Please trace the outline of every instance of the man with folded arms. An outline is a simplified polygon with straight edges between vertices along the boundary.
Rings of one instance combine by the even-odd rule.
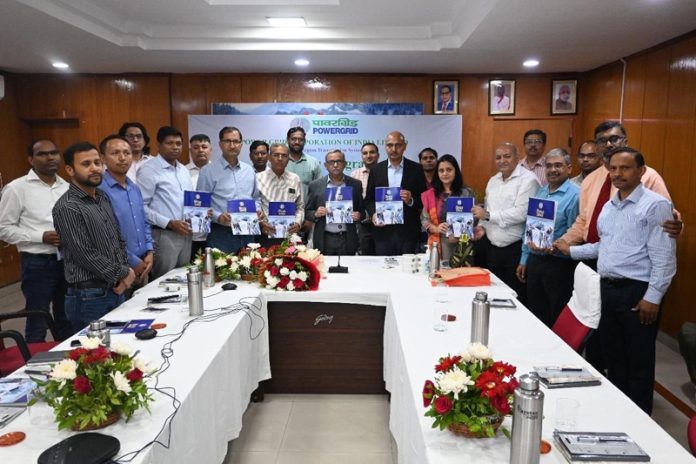
[[[61,246],[65,259],[65,276],[68,287],[65,297],[65,308],[74,333],[79,331],[92,321],[100,318],[121,304],[125,298],[124,293],[134,282],[135,272],[128,264],[126,245],[121,236],[108,196],[97,188],[102,180],[103,167],[97,148],[88,142],[79,142],[68,147],[64,153],[66,171],[72,179],[69,189],[56,203],[53,209],[53,217],[57,232],[61,238]]]
[[[194,190],[190,175],[185,166],[178,161],[182,151],[183,143],[181,131],[168,125],[158,129],[157,138],[159,155],[149,160],[139,169],[137,181],[142,193],[148,222],[152,225],[152,234],[156,245],[154,261],[151,278],[156,279],[175,268],[188,264],[190,259],[192,232],[190,225],[184,220],[184,192]]]
[[[334,150],[327,153],[325,159],[325,166],[329,174],[310,183],[308,198],[306,204],[306,220],[314,224],[313,240],[315,248],[319,249],[324,255],[355,255],[358,250],[359,241],[356,226],[362,215],[363,205],[361,192],[363,187],[359,181],[343,174],[346,165],[345,154],[339,150]],[[327,224],[327,210],[325,200],[326,188],[352,189],[352,210],[351,214],[353,223]]]
[[[529,197],[533,195],[540,186],[536,176],[520,164],[517,148],[512,143],[504,143],[495,149],[495,162],[499,172],[489,180],[486,189],[484,206],[477,205],[472,208],[473,217],[479,221],[479,225],[475,228],[475,239],[481,241],[477,246],[476,264],[490,270],[517,293],[519,300],[525,301],[525,286],[518,280],[516,272],[521,256],[522,239],[527,216]]]
[[[213,216],[213,221],[210,234],[208,238],[208,245],[228,253],[236,252],[241,248],[254,241],[254,235],[233,235],[231,227],[231,218],[227,210],[227,200],[257,199],[258,195],[254,170],[249,164],[238,161],[243,142],[241,131],[235,127],[225,127],[219,133],[220,145],[222,156],[202,170],[198,181],[197,190],[211,193]]]
[[[108,196],[123,239],[126,243],[128,263],[137,276],[133,286],[125,295],[129,298],[132,290],[147,283],[149,273],[152,268],[154,259],[154,249],[150,226],[146,220],[143,199],[139,188],[127,175],[132,162],[132,156],[129,144],[125,138],[115,134],[108,136],[102,140],[99,146],[103,164],[106,168],[99,189]]]
[[[517,269],[517,278],[526,285],[528,307],[536,317],[549,327],[552,327],[560,313],[572,295],[575,267],[577,263],[568,257],[558,252],[554,253],[553,248],[540,248],[527,240],[523,240],[520,263]],[[568,179],[572,169],[572,162],[569,154],[561,148],[556,148],[549,151],[543,158],[546,170],[545,174],[548,184],[540,188],[533,197],[556,202],[556,207],[553,239],[560,237],[574,222],[578,212],[579,188]]]
[[[259,195],[259,200],[262,210],[262,220],[260,224],[262,233],[261,243],[266,246],[280,243],[283,239],[272,238],[275,233],[275,229],[267,220],[270,202],[294,202],[296,210],[293,223],[288,227],[287,234],[298,234],[303,223],[305,203],[302,183],[298,175],[286,170],[289,160],[289,150],[287,145],[282,143],[275,143],[271,145],[269,158],[270,164],[270,169],[256,174],[256,178]]]
[[[649,415],[652,409],[655,361],[655,346],[661,302],[676,272],[676,241],[670,237],[663,227],[664,222],[672,218],[672,204],[662,196],[645,188],[640,181],[646,170],[643,154],[629,147],[615,147],[607,155],[611,180],[617,191],[603,207],[597,221],[598,242],[572,247],[562,240],[558,244],[558,250],[576,259],[597,259],[597,270],[601,277],[602,314],[600,322],[600,342],[607,361],[609,379]]]
[[[65,284],[63,260],[59,254],[60,237],[55,230],[51,212],[57,200],[68,190],[69,186],[57,173],[60,166],[61,155],[55,144],[51,140],[42,139],[34,142],[28,148],[28,161],[32,167],[28,174],[9,183],[3,190],[3,194],[0,200],[0,239],[10,244],[16,245],[21,257],[21,287],[26,303],[26,310],[38,310],[48,312],[51,306],[58,333],[55,335],[62,340],[72,335],[70,323],[65,314],[64,306]],[[42,318],[30,317],[26,319],[25,338],[28,343],[44,342],[46,333],[46,321]]]

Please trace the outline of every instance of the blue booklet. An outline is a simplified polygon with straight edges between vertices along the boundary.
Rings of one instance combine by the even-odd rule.
[[[353,220],[352,216],[353,210],[353,191],[351,187],[347,186],[343,187],[327,187],[325,192],[326,224],[352,224]]]
[[[294,202],[269,202],[269,211],[268,220],[271,226],[275,227],[275,233],[272,238],[285,238],[288,234],[287,230],[295,221],[296,206]]]
[[[254,199],[243,199],[239,200],[229,200],[227,203],[227,211],[230,215],[231,219],[231,227],[233,235],[259,235],[261,232],[258,217],[256,211],[256,205]]]
[[[459,238],[463,235],[467,235],[471,240],[473,237],[474,219],[471,210],[473,208],[474,198],[468,197],[448,197],[446,205],[446,220],[448,224],[448,236],[453,236]]]
[[[531,197],[529,200],[525,234],[525,241],[528,245],[531,243],[540,248],[549,249],[553,247],[553,241],[555,225],[556,206],[556,202],[552,200],[548,200]]]
[[[399,224],[403,224],[403,202],[400,197],[401,187],[375,187],[375,196],[376,202],[375,207],[376,223],[386,225]]]
[[[207,213],[211,207],[211,194],[206,192],[192,191],[184,191],[184,219],[191,227],[194,239],[204,238],[210,233],[211,227],[211,220]]]

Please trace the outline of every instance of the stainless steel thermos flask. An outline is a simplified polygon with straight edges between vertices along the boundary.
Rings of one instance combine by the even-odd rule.
[[[203,276],[203,285],[207,288],[211,287],[215,285],[215,264],[213,255],[211,247],[206,247],[205,250],[204,271]]]
[[[199,316],[204,313],[202,283],[202,275],[197,267],[191,267],[187,275],[188,292],[189,314],[191,316]]]
[[[476,292],[475,298],[472,302],[471,336],[471,343],[477,342],[482,344],[488,346],[490,313],[490,303],[486,292]]]
[[[519,380],[520,383],[514,394],[510,464],[540,464],[540,445],[542,430],[544,393],[539,390],[539,380],[537,374],[532,373],[522,375]]]

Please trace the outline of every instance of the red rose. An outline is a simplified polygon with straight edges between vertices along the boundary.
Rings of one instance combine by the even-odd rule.
[[[424,385],[422,394],[424,407],[428,407],[432,404],[432,399],[435,393],[435,387],[434,383],[430,380],[426,380]]]
[[[278,276],[279,274],[279,269],[276,267],[272,267],[270,270],[271,275],[274,276]]]
[[[81,347],[73,349],[69,352],[68,357],[76,362],[79,361],[80,357],[89,353],[89,350],[86,349],[82,347]]]
[[[490,398],[491,405],[502,415],[507,415],[511,413],[511,408],[507,398],[507,396],[499,396]]]
[[[76,392],[82,394],[86,394],[90,392],[92,388],[90,383],[86,376],[77,376],[73,382],[73,387]]]
[[[260,247],[258,250],[258,252],[262,255],[264,255],[265,254],[267,250],[263,247]]]
[[[134,368],[134,369],[126,374],[126,377],[131,383],[136,382],[142,380],[143,376],[143,372],[138,369],[139,368]]]
[[[292,281],[292,282],[295,289],[300,289],[304,288],[305,283],[301,280],[300,279],[296,279]]]
[[[453,406],[453,402],[449,397],[445,396],[440,396],[435,399],[434,403],[435,411],[439,414],[446,414],[451,410]]]
[[[99,363],[107,360],[110,356],[109,350],[102,346],[99,346],[98,348],[89,351],[89,353],[85,356],[84,361],[85,364]]]
[[[280,278],[279,285],[282,288],[286,288],[288,283],[290,282],[290,280],[288,276],[284,276]]]

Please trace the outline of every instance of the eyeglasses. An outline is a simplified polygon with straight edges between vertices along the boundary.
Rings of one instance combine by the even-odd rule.
[[[125,137],[128,140],[139,140],[144,138],[143,134],[126,134]]]
[[[328,160],[327,159],[326,164],[335,165],[340,165],[346,162],[343,160]]]
[[[610,142],[613,146],[614,145],[626,139],[624,138],[626,137],[617,135],[613,135],[609,137],[600,137],[596,139],[596,143],[598,144],[605,145]]]
[[[525,145],[543,145],[544,143],[544,141],[539,139],[529,139],[524,141]]]
[[[235,139],[233,140],[227,139],[223,139],[219,141],[224,144],[229,144],[238,145],[242,144],[242,140]]]

